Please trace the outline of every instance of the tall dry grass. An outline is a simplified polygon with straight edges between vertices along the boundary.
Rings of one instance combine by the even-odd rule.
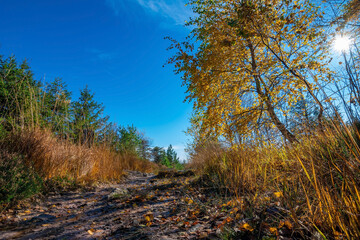
[[[124,170],[134,170],[146,172],[153,171],[156,167],[156,165],[146,160],[140,159],[134,155],[125,153],[121,154],[111,151],[109,147],[105,146],[94,146],[90,148],[86,146],[73,144],[67,141],[56,138],[50,131],[38,129],[30,130],[14,131],[1,140],[0,145],[1,149],[5,150],[10,153],[17,153],[25,156],[26,163],[32,166],[43,178],[48,179],[56,177],[66,177],[80,181],[104,181],[120,179],[124,174]]]
[[[357,128],[337,125],[315,133],[311,136],[304,136],[298,145],[280,147],[275,145],[257,146],[236,146],[232,148],[225,148],[218,144],[210,144],[199,148],[192,154],[190,165],[203,174],[208,175],[216,184],[220,184],[226,187],[238,197],[251,196],[253,205],[262,204],[263,198],[255,196],[268,196],[272,192],[281,192],[281,203],[283,208],[287,210],[295,223],[304,230],[318,233],[324,237],[335,238],[360,239],[360,175],[359,132]]]

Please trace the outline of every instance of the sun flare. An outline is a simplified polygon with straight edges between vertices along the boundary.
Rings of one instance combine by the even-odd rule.
[[[335,50],[342,52],[345,51],[349,50],[351,41],[349,37],[340,35],[338,35],[337,37],[336,35],[334,42],[334,46]]]

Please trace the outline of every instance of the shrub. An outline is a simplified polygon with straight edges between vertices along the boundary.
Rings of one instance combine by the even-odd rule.
[[[24,158],[22,155],[14,154],[10,154],[6,152],[1,152],[0,155],[0,203],[5,204],[19,200],[27,198],[39,192],[42,188],[43,184],[42,180],[32,167],[25,164]]]

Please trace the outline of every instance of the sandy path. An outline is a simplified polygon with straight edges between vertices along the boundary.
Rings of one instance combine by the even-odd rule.
[[[147,175],[137,172],[130,172],[127,180],[121,184],[101,185],[90,191],[84,192],[77,191],[51,195],[40,203],[27,209],[17,210],[4,213],[0,222],[0,239],[195,239],[201,237],[199,224],[181,220],[180,216],[186,214],[188,202],[186,202],[186,194],[181,190],[188,178],[157,179],[154,175]],[[215,239],[205,232],[204,239]],[[201,231],[205,231],[202,226]]]

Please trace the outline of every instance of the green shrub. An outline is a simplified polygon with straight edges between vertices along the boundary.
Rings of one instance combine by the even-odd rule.
[[[39,192],[42,188],[43,184],[42,180],[38,174],[34,170],[31,166],[26,165],[23,156],[16,154],[10,154],[6,152],[0,152],[0,202],[1,204],[14,202],[20,200],[30,197],[35,194]]]

